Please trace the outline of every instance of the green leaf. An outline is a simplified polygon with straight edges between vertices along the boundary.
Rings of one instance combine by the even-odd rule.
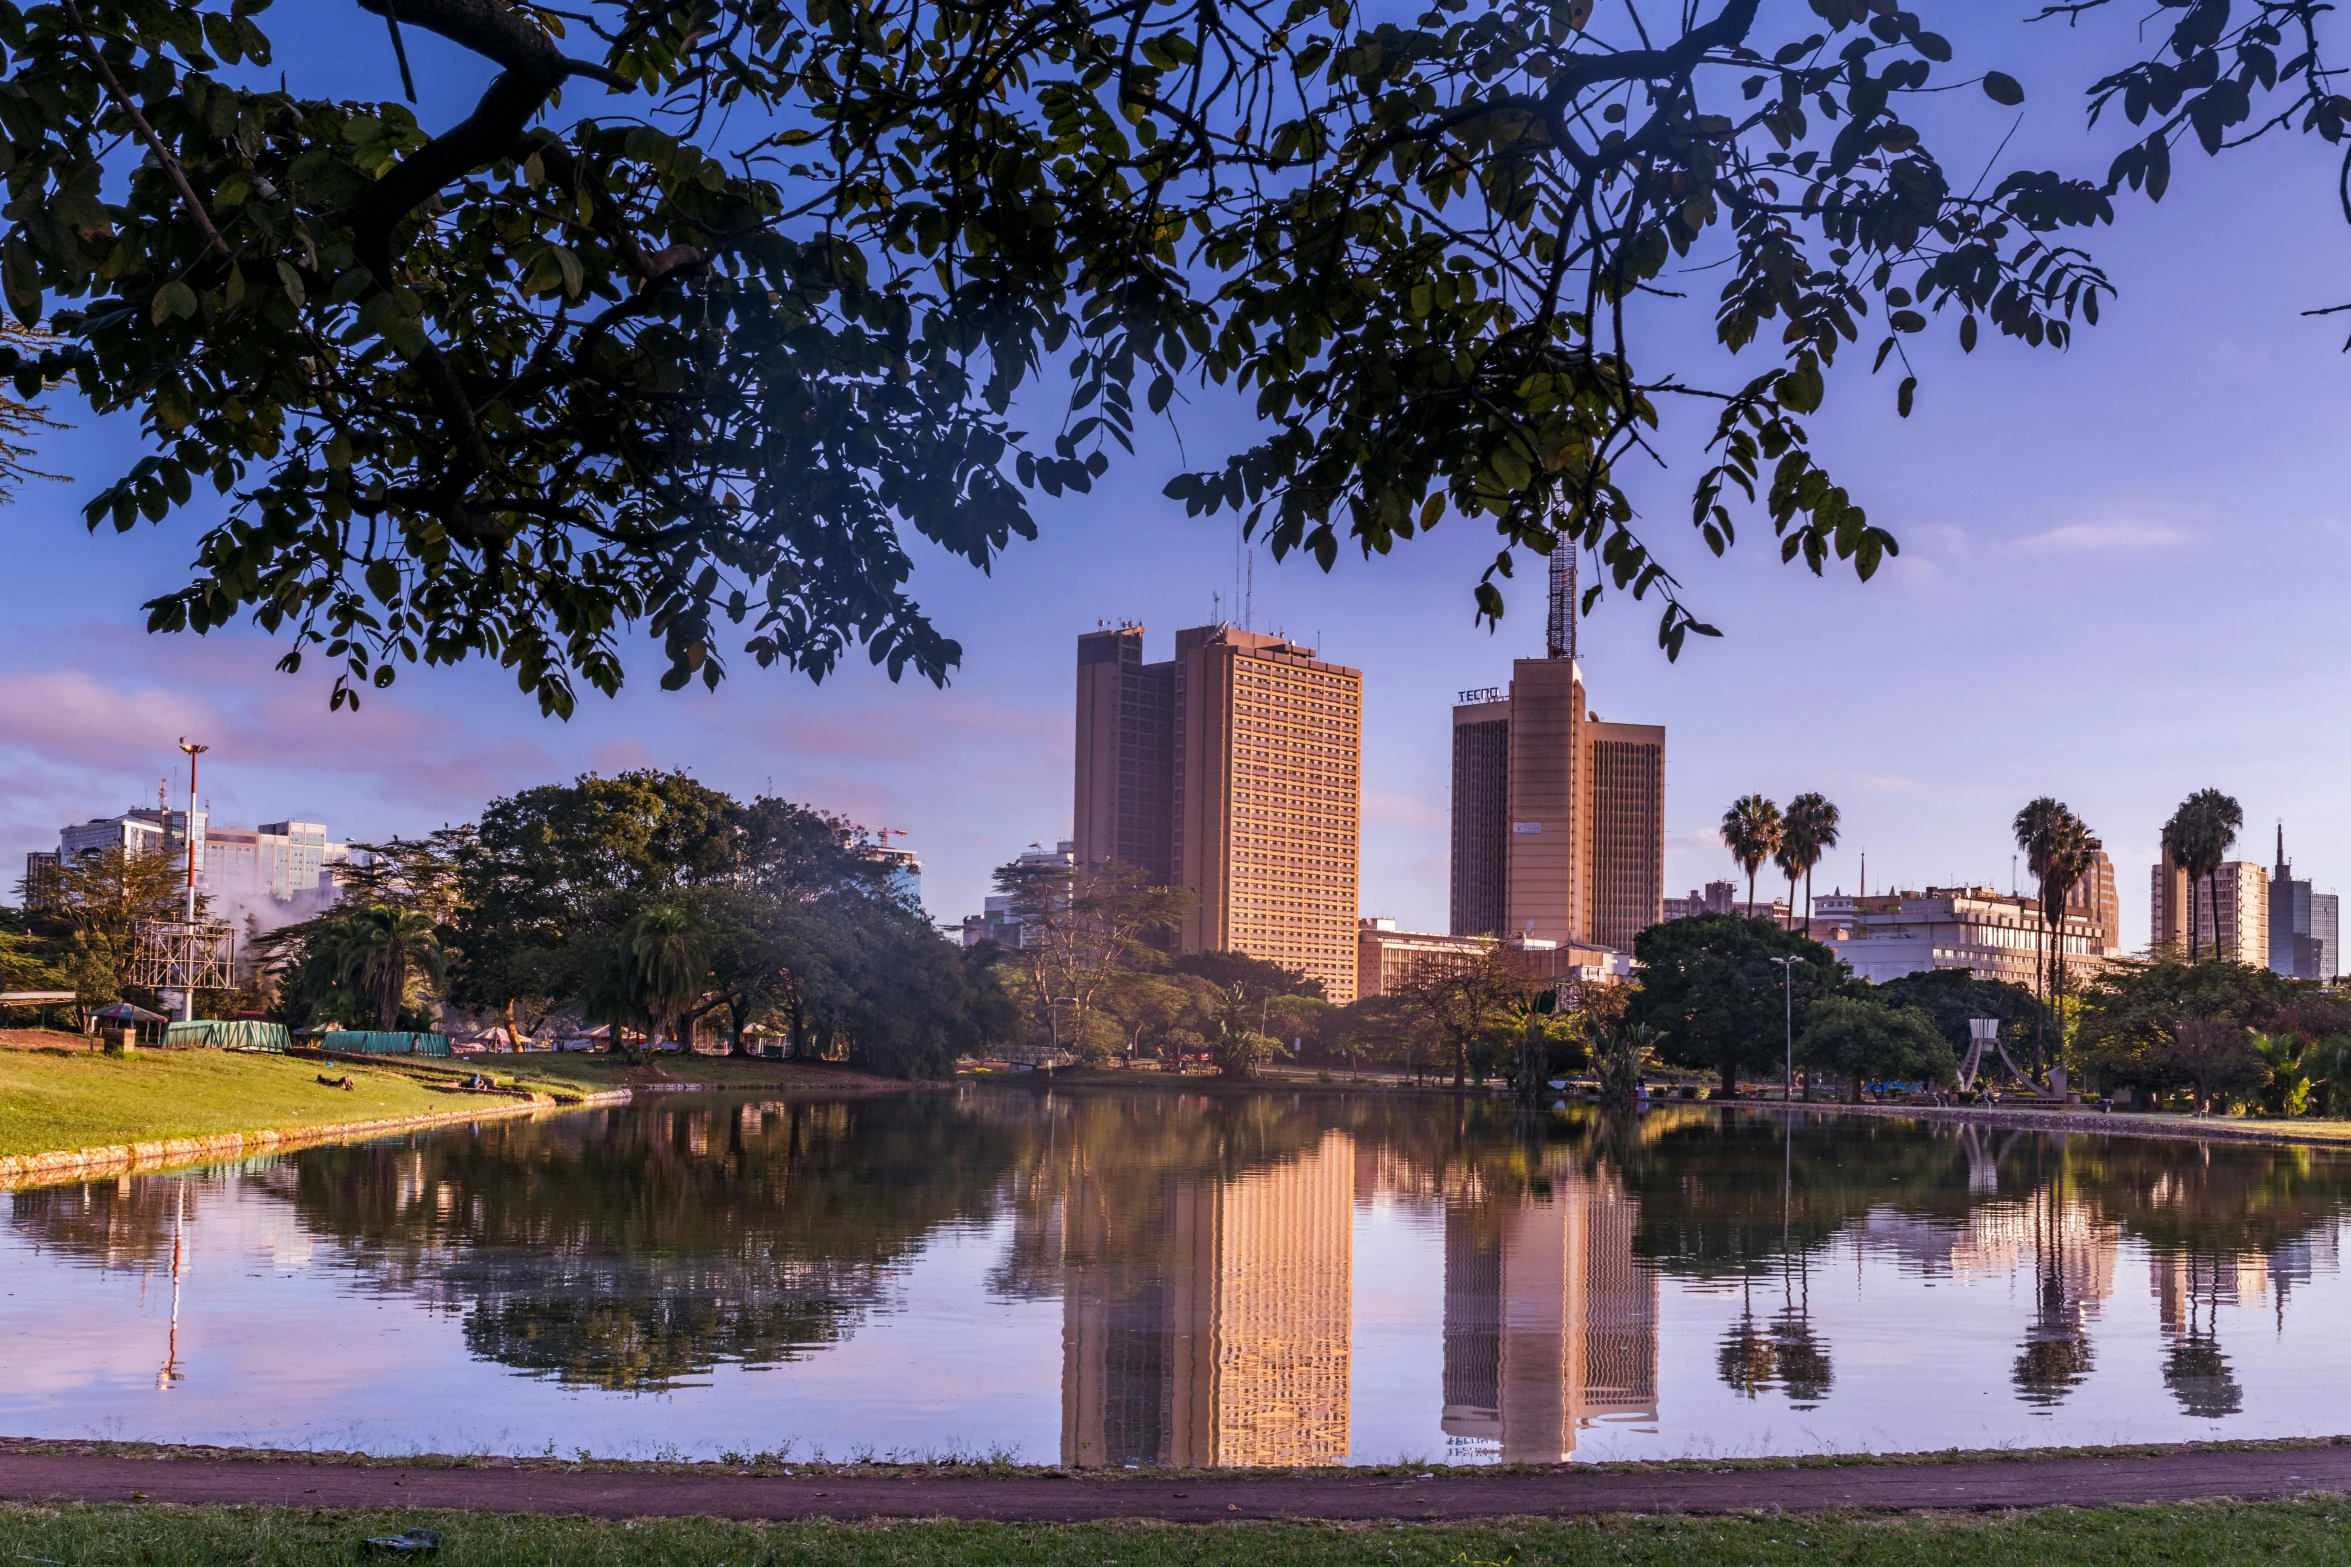
[[[184,282],[174,279],[158,289],[152,302],[150,315],[153,323],[160,326],[174,317],[193,318],[197,313],[198,306],[194,291]]]
[[[1982,84],[1986,95],[1999,104],[2011,107],[2022,105],[2026,96],[2023,86],[2013,77],[2001,71],[1990,71],[1983,77]]]
[[[288,262],[281,260],[276,264],[283,289],[289,301],[299,309],[305,302],[305,290],[300,273]]]
[[[389,605],[397,601],[401,580],[399,570],[393,562],[380,558],[369,563],[365,572],[367,586],[379,602]]]
[[[1825,385],[1819,361],[1813,354],[1807,353],[1801,357],[1797,366],[1784,374],[1780,380],[1778,398],[1782,405],[1798,413],[1808,414],[1817,411],[1825,395]]]

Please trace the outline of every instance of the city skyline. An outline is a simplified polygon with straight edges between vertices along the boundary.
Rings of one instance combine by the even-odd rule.
[[[2280,817],[2317,892],[2339,888],[2351,863],[2351,825],[2329,815],[2327,789],[2351,748],[2305,718],[2320,674],[2286,682],[2251,644],[2222,639],[2191,660],[2151,660],[2133,650],[2151,627],[2288,615],[2307,628],[2301,668],[2338,668],[2351,646],[2329,613],[2351,527],[2333,472],[2344,364],[2334,328],[2299,313],[2337,302],[2347,237],[2314,148],[2278,144],[2183,168],[2166,200],[2091,240],[2123,292],[2063,355],[1920,343],[1917,416],[1897,419],[1890,385],[1841,360],[1814,444],[1904,550],[1869,585],[1781,566],[1761,515],[1742,515],[1742,543],[1718,563],[1688,531],[1686,485],[1703,453],[1672,448],[1673,470],[1639,481],[1643,529],[1722,640],[1692,639],[1677,665],[1656,650],[1654,608],[1612,590],[1582,629],[1588,663],[1610,670],[1603,718],[1639,715],[1679,735],[1668,791],[1666,887],[1677,892],[1724,876],[1728,859],[1705,835],[1729,798],[1819,788],[1844,806],[1851,829],[1815,882],[1854,891],[1864,850],[1874,886],[2005,882],[2006,820],[2029,797],[2058,794],[2104,836],[2121,872],[2126,947],[2145,944],[2157,828],[2180,797],[2210,783],[2245,802],[2252,861]],[[140,603],[183,582],[191,525],[89,534],[80,507],[141,450],[127,424],[69,410],[36,457],[73,483],[29,485],[11,512],[13,570],[0,584],[0,862],[52,844],[59,825],[149,794],[181,732],[213,740],[206,789],[222,818],[333,820],[361,842],[471,818],[489,797],[588,770],[674,764],[738,795],[766,787],[912,836],[937,918],[978,910],[992,869],[1032,842],[1068,837],[1067,633],[1106,618],[1195,625],[1248,600],[1255,628],[1286,630],[1366,671],[1364,913],[1438,930],[1447,915],[1444,709],[1508,659],[1542,651],[1539,562],[1521,556],[1499,634],[1472,624],[1468,593],[1494,552],[1483,524],[1456,516],[1371,564],[1343,555],[1329,578],[1300,560],[1237,567],[1231,516],[1191,520],[1158,487],[1183,461],[1166,427],[1145,423],[1111,486],[1042,506],[1043,538],[1007,553],[988,577],[918,543],[916,588],[967,652],[953,689],[896,686],[855,658],[821,688],[734,655],[722,692],[659,693],[648,641],[626,643],[633,683],[618,701],[587,695],[569,725],[545,720],[497,667],[409,670],[355,714],[327,712],[331,670],[273,673],[285,646],[238,625],[207,638],[147,636]],[[2078,164],[2083,45],[2046,31],[2015,69],[2031,94],[2015,155]],[[1252,426],[1245,404],[1203,397],[1180,408],[1185,452],[1220,452]],[[352,61],[355,89],[373,91],[376,61]],[[1996,667],[1968,664],[1961,648],[1999,649]],[[2199,395],[2150,399],[2147,386],[2184,384]]]

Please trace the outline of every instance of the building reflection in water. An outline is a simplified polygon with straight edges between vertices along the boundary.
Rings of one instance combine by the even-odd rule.
[[[1574,1454],[1578,1430],[1600,1420],[1653,1421],[1657,1416],[1659,1279],[1633,1256],[1636,1207],[1612,1176],[1561,1170],[1552,1177],[1549,1192],[1498,1201],[1454,1200],[1446,1202],[1442,1429],[1450,1437],[1487,1445],[1506,1463],[1557,1463]]]
[[[1063,1209],[1064,1285],[1063,1458],[1071,1466],[1231,1466],[1340,1464],[1348,1458],[1355,1150],[1350,1138],[1334,1130],[1305,1153],[1234,1178],[1172,1173],[1161,1181],[1161,1245],[1152,1256],[1126,1253],[1109,1227],[1127,1216],[1075,1189]]]

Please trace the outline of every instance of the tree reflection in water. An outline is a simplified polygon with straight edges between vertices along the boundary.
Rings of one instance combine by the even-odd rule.
[[[1061,1303],[1066,1460],[1080,1464],[1344,1453],[1355,1213],[1378,1200],[1443,1231],[1442,1428],[1447,1438],[1524,1461],[1558,1461],[1593,1420],[1656,1421],[1660,1356],[1712,1352],[1723,1385],[1804,1408],[1833,1404],[1843,1386],[1810,1293],[1832,1256],[1938,1282],[2018,1281],[2009,1390],[2026,1407],[2052,1413],[2101,1372],[2101,1314],[2126,1245],[2147,1257],[2163,1342],[2161,1401],[2217,1421],[2248,1402],[2222,1344],[2248,1306],[2267,1303],[2283,1322],[2287,1290],[2326,1256],[2351,1193],[2351,1161],[2309,1150],[1811,1117],[1676,1103],[1634,1115],[1525,1115],[1506,1103],[1440,1099],[1060,1089],[1026,1085],[857,1099],[760,1101],[705,1095],[296,1154],[199,1177],[140,1177],[12,1194],[11,1230],[37,1253],[102,1268],[167,1270],[182,1185],[193,1229],[225,1179],[284,1201],[321,1260],[348,1270],[358,1288],[405,1294],[457,1315],[476,1355],[565,1383],[614,1390],[672,1389],[725,1365],[768,1366],[821,1352],[893,1298],[910,1260],[950,1228],[1001,1224],[1005,1241],[985,1286],[996,1299]],[[1659,1344],[1659,1279],[1743,1295],[1735,1320],[1714,1345]],[[1234,1390],[1296,1386],[1289,1405]]]
[[[303,1223],[341,1244],[370,1287],[409,1293],[463,1316],[468,1347],[503,1364],[594,1387],[637,1390],[669,1389],[722,1363],[771,1366],[835,1341],[889,1292],[898,1265],[943,1225],[984,1220],[1019,1145],[999,1122],[967,1113],[950,1094],[839,1101],[703,1102],[485,1125],[470,1136],[421,1137],[406,1145],[311,1150],[300,1157],[292,1197]]]
[[[90,1267],[147,1269],[168,1268],[182,1216],[181,1192],[186,1189],[184,1219],[197,1220],[204,1200],[203,1183],[173,1176],[129,1176],[75,1185],[28,1189],[10,1194],[12,1228],[34,1246],[37,1254],[53,1252]]]
[[[2241,1412],[2244,1395],[2217,1337],[2218,1309],[2225,1302],[2235,1304],[2238,1297],[2238,1268],[2207,1256],[2187,1254],[2155,1259],[2155,1286],[2166,1347],[2162,1380],[2187,1415],[2216,1420]]]
[[[2100,1261],[2111,1256],[2111,1245],[2101,1236],[2086,1233],[2081,1222],[2081,1205],[2071,1200],[2063,1160],[2049,1164],[2041,1158],[2047,1151],[2044,1143],[2033,1150],[2040,1178],[2028,1200],[2031,1208],[2034,1315],[2012,1370],[2012,1381],[2022,1402],[2045,1411],[2053,1409],[2090,1375],[2096,1363],[2087,1324],[2111,1278],[2101,1276]]]

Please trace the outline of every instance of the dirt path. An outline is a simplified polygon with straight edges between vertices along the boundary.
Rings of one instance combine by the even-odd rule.
[[[1073,1523],[1141,1517],[1188,1523],[1291,1518],[1430,1521],[1603,1513],[1848,1509],[1989,1509],[2286,1497],[2313,1491],[2351,1491],[2351,1438],[2330,1445],[1936,1463],[1902,1462],[1701,1469],[1629,1466],[1418,1478],[1406,1473],[1113,1479],[1033,1473],[1009,1477],[816,1474],[752,1476],[712,1468],[595,1470],[524,1465],[408,1468],[305,1461],[0,1452],[0,1500],[243,1504],[331,1508],[425,1508],[621,1517],[703,1515],[746,1520],[915,1518]]]

